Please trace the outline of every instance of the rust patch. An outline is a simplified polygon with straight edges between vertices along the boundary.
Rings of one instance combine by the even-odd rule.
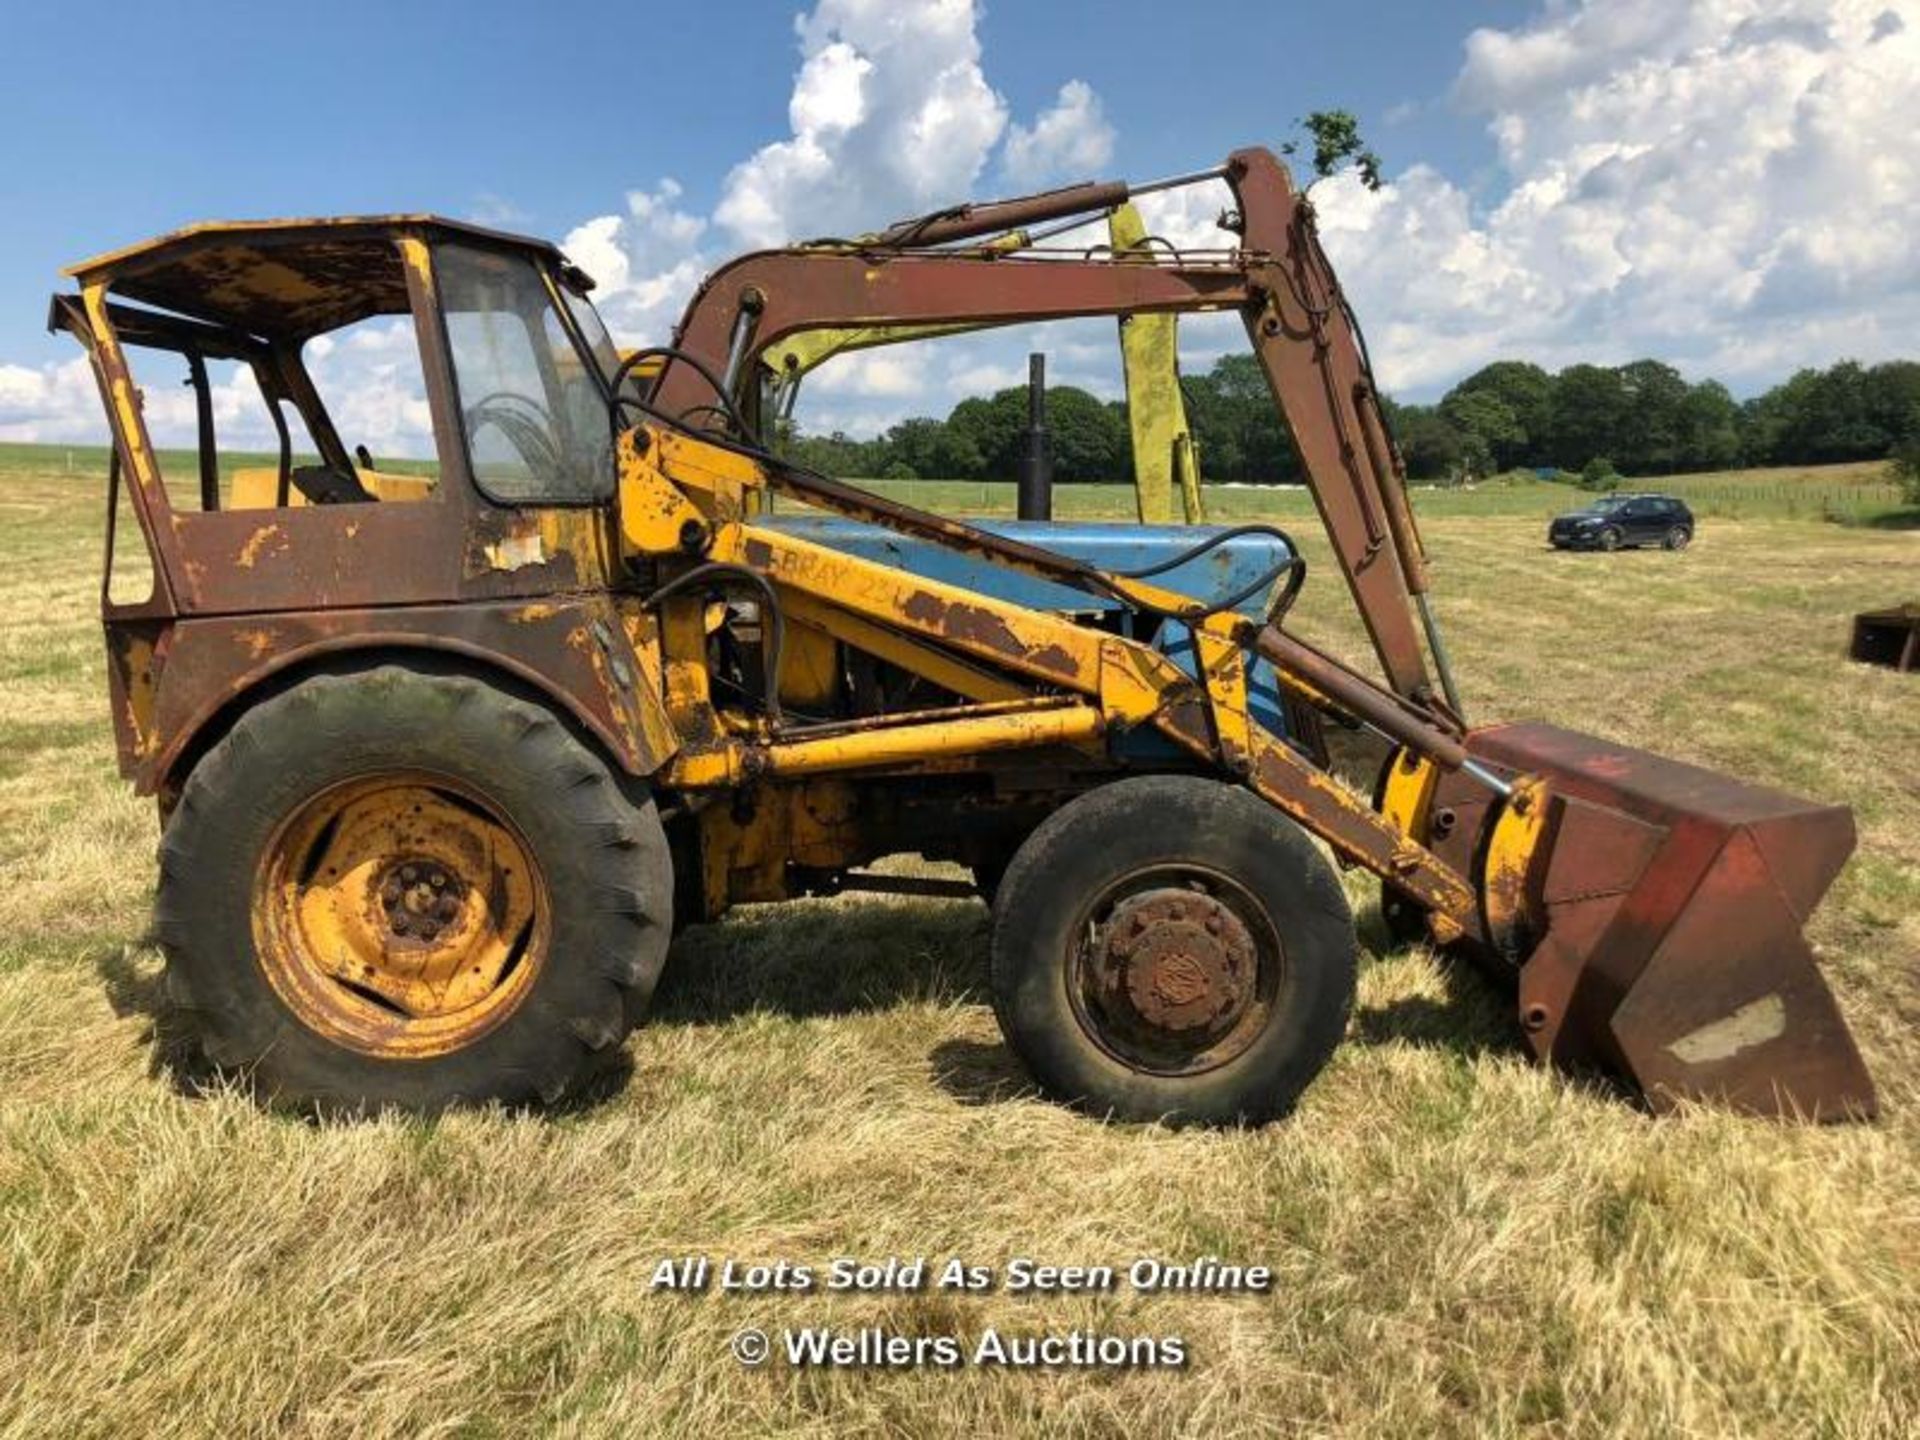
[[[238,645],[245,650],[252,659],[262,659],[275,648],[277,637],[273,631],[261,628],[250,628],[236,631],[233,638]]]
[[[1070,679],[1078,673],[1072,656],[1058,644],[1031,650],[1001,615],[981,607],[960,602],[949,602],[931,594],[915,593],[908,598],[902,608],[905,618],[934,628],[942,635],[974,644],[1007,656],[1024,658],[1030,665]]]
[[[236,564],[242,568],[252,568],[270,543],[276,551],[285,551],[288,540],[278,524],[269,524],[255,531],[244,544],[236,557]]]

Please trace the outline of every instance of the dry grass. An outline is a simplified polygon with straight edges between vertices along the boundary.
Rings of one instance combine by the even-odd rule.
[[[1534,518],[1436,518],[1429,525],[1458,663],[1482,714],[1539,714],[1856,806],[1863,847],[1812,930],[1881,1085],[1888,1118],[1870,1128],[1798,1129],[1702,1112],[1659,1121],[1524,1062],[1499,1004],[1476,979],[1386,943],[1372,914],[1353,1034],[1293,1122],[1256,1133],[1199,1134],[1095,1125],[1030,1097],[982,999],[985,910],[976,903],[840,901],[749,911],[679,943],[654,1022],[629,1043],[634,1073],[602,1101],[562,1116],[320,1127],[264,1116],[230,1094],[185,1099],[155,1067],[152,952],[144,942],[155,830],[114,778],[93,603],[96,483],[14,469],[0,491],[0,1429],[9,1434],[817,1432],[1316,1433],[1913,1434],[1920,1406],[1920,678],[1851,668],[1837,657],[1849,612],[1914,594],[1920,535],[1779,522],[1713,524],[1688,556],[1569,557],[1543,552]],[[1278,1270],[1272,1298],[676,1298],[647,1290],[661,1257],[696,1254],[825,1262],[841,1254],[1095,1261],[1216,1254]],[[745,1323],[1183,1334],[1194,1359],[1184,1373],[744,1372],[724,1344]],[[1344,604],[1325,567],[1309,585],[1311,611],[1331,626]]]

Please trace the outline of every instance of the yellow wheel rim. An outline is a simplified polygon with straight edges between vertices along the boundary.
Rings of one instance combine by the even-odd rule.
[[[276,994],[309,1029],[355,1051],[387,1058],[428,1058],[466,1047],[494,1028],[524,999],[545,961],[551,938],[544,884],[524,842],[490,804],[466,787],[422,772],[368,777],[332,787],[306,802],[279,827],[260,865],[252,910],[257,955]]]

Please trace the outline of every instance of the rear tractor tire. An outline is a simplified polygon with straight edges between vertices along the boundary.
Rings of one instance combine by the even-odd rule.
[[[462,1104],[555,1102],[595,1074],[643,1010],[664,961],[672,925],[672,868],[653,802],[545,708],[469,675],[390,664],[307,679],[247,712],[195,767],[164,832],[156,919],[173,1000],[208,1058],[275,1104],[307,1112],[360,1114],[390,1108],[426,1114]]]
[[[1016,853],[997,891],[991,941],[991,985],[999,1021],[1008,1041],[1046,1091],[1092,1113],[1128,1120],[1215,1124],[1258,1123],[1284,1116],[1327,1062],[1345,1030],[1355,985],[1355,937],[1349,906],[1332,869],[1306,834],[1274,808],[1242,788],[1188,776],[1151,776],[1121,780],[1082,795],[1049,817]]]

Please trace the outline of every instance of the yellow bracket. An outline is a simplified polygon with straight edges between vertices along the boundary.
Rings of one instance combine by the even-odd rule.
[[[1174,497],[1177,488],[1186,523],[1202,523],[1199,476],[1178,376],[1177,318],[1174,314],[1140,313],[1120,317],[1119,329],[1134,457],[1137,513],[1143,523],[1178,523]],[[1136,208],[1130,203],[1118,207],[1109,218],[1110,239],[1116,252],[1146,249],[1149,234]]]
[[[1512,794],[1504,801],[1488,836],[1481,882],[1481,894],[1489,941],[1497,951],[1518,961],[1527,947],[1527,888],[1549,812],[1550,793],[1545,779],[1524,777],[1515,782]]]
[[[1428,838],[1431,806],[1441,771],[1433,761],[1403,747],[1391,757],[1384,779],[1378,808],[1383,817],[1401,834],[1424,845]]]

